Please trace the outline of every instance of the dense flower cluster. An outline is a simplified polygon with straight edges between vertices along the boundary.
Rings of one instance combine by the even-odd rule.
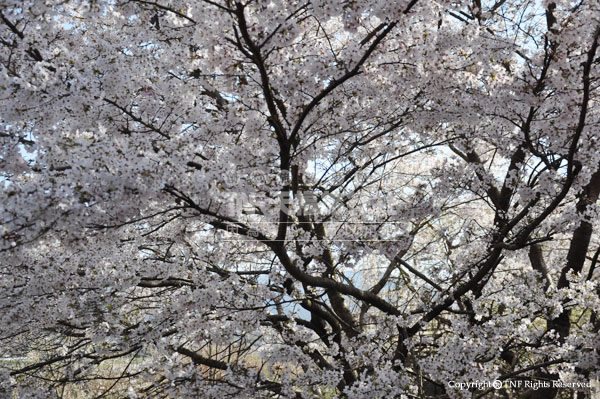
[[[347,0],[157,0],[2,0],[0,18],[0,397],[45,398],[119,397],[142,398],[349,398],[504,397],[553,398],[597,379],[600,368],[600,290],[598,286],[600,165],[599,145],[600,2],[545,1]],[[491,382],[519,379],[554,382],[529,391]]]

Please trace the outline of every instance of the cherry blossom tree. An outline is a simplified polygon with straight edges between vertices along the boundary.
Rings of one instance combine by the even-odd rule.
[[[0,165],[2,196],[0,218],[0,396],[10,398],[390,398],[571,397],[589,394],[588,382],[599,377],[600,291],[598,287],[600,163],[599,141],[600,1],[494,1],[258,0],[2,0],[0,10]]]

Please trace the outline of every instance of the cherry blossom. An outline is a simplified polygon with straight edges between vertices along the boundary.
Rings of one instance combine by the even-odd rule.
[[[599,374],[600,291],[598,287],[600,164],[599,148],[600,2],[439,1],[328,1],[140,0],[4,1],[0,11],[0,348],[0,396],[26,398],[226,398],[465,398],[498,397],[558,398],[586,388]],[[553,382],[538,390],[501,385],[516,379]]]

